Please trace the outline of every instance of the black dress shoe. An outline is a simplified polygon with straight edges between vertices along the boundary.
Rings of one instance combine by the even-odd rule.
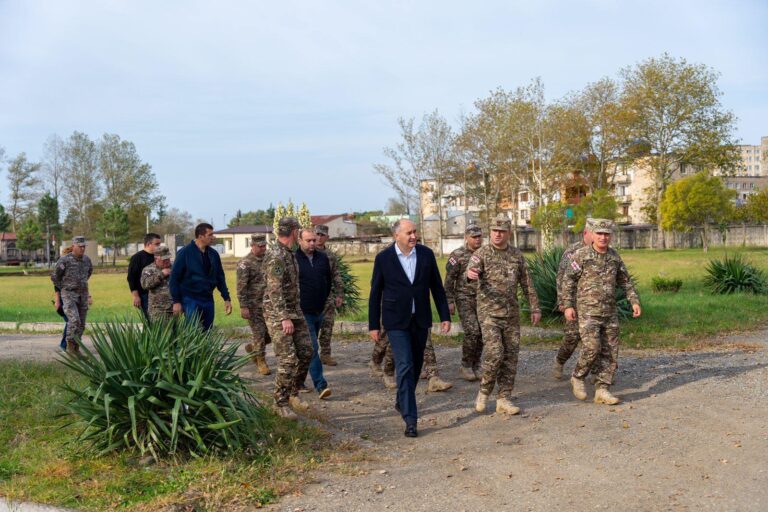
[[[405,437],[409,437],[414,438],[418,436],[416,425],[407,425],[404,433]]]

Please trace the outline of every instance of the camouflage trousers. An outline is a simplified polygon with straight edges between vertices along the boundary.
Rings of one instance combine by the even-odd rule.
[[[277,367],[274,396],[277,406],[286,406],[290,396],[296,396],[300,385],[305,381],[313,354],[313,349],[307,324],[304,318],[292,320],[294,327],[294,332],[289,335],[283,333],[281,321],[271,321],[267,323],[268,333],[272,340],[277,362]]]
[[[270,344],[271,340],[264,317],[263,311],[259,308],[250,308],[248,321],[252,334],[252,346],[253,348],[252,355],[264,357],[266,352],[266,344]]]
[[[577,319],[573,321],[565,321],[564,326],[564,338],[556,357],[557,362],[562,365],[568,361],[574,352],[580,341],[579,328],[579,323]]]
[[[459,316],[464,334],[464,338],[462,346],[462,358],[461,365],[466,368],[478,369],[481,362],[483,347],[482,334],[477,314],[476,305],[476,301],[474,297],[468,298],[457,298],[455,302],[457,311]]]
[[[329,301],[326,305],[323,315],[323,320],[318,338],[320,354],[324,356],[331,356],[331,340],[335,321],[336,311],[335,304],[333,301]]]
[[[67,327],[67,337],[65,341],[79,343],[84,332],[88,308],[88,292],[82,292],[62,290],[60,293],[63,311],[68,320]]]
[[[481,324],[482,338],[484,345],[482,364],[482,375],[480,389],[482,393],[490,395],[494,388],[498,384],[497,397],[510,399],[514,385],[517,369],[520,340],[520,326],[519,317],[515,316],[511,317],[499,318],[489,316],[483,319]]]
[[[617,316],[607,317],[599,317],[583,315],[579,315],[578,319],[582,348],[572,376],[583,380],[591,369],[596,376],[596,383],[611,385],[617,368],[619,341],[619,325]]]
[[[383,370],[386,375],[394,377],[395,371],[394,359],[391,347],[387,338],[386,330],[382,330],[380,335],[379,342],[374,345],[372,356],[373,363],[378,367],[383,363]],[[436,359],[434,348],[431,337],[431,330],[428,335],[424,355],[424,362],[423,369],[428,379],[438,375]]]

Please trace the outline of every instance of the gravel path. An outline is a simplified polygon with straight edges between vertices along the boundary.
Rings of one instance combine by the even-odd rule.
[[[554,350],[522,350],[514,403],[523,409],[522,415],[510,418],[495,414],[477,415],[471,408],[478,385],[458,379],[459,348],[437,347],[441,376],[455,385],[446,393],[425,394],[423,380],[417,393],[420,411],[419,439],[403,438],[403,423],[393,408],[394,396],[365,368],[372,346],[366,342],[338,343],[333,350],[341,365],[325,370],[334,394],[331,400],[320,402],[313,393],[305,396],[312,406],[311,415],[344,438],[354,439],[366,446],[365,461],[316,472],[315,482],[271,508],[279,511],[418,510],[680,510],[768,510],[768,377],[767,331],[720,339],[722,349],[692,352],[622,352],[615,391],[625,402],[611,408],[573,399],[566,381],[553,381],[549,376]],[[53,359],[56,337],[0,335],[0,358]],[[250,372],[260,390],[271,391],[271,377],[259,377]]]

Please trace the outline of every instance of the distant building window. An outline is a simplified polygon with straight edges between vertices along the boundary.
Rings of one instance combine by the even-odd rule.
[[[521,210],[520,215],[523,220],[528,220],[529,218],[529,211],[527,210]]]
[[[523,202],[527,202],[528,200],[528,193],[526,192],[524,192],[520,194],[520,201]]]

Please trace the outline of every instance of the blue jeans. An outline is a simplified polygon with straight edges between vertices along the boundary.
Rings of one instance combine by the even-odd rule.
[[[182,299],[182,306],[185,316],[188,320],[193,318],[195,315],[199,316],[200,321],[204,330],[209,330],[213,324],[215,311],[213,297],[209,299],[202,299],[184,296]]]
[[[147,292],[143,294],[140,294],[141,305],[141,309],[146,319],[149,319],[148,308],[148,292]]]
[[[65,323],[64,325],[64,329],[62,337],[60,343],[60,347],[61,349],[66,351],[67,343],[66,345],[67,329],[68,318],[63,312],[59,314],[63,317]]]
[[[413,317],[407,330],[388,330],[387,335],[391,346],[395,364],[397,387],[396,400],[406,425],[416,425],[418,419],[415,391],[423,364],[425,347],[428,335],[428,329],[422,328],[417,325]]]
[[[318,333],[321,327],[323,320],[323,314],[313,315],[304,313],[304,315],[309,331],[313,349],[313,354],[309,368],[309,373],[316,391],[319,392],[328,387],[327,381],[324,379],[322,361],[321,363],[318,345]]]

